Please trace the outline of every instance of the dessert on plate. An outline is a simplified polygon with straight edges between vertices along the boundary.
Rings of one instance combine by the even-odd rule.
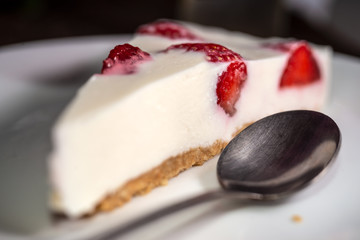
[[[307,109],[320,110],[325,102],[329,80],[331,50],[326,47],[315,46],[304,41],[280,39],[262,39],[238,33],[186,23],[165,21],[158,21],[140,27],[130,43],[115,46],[104,61],[101,73],[94,74],[80,90],[61,116],[53,130],[54,149],[50,157],[50,174],[53,191],[52,206],[56,211],[60,211],[71,217],[77,217],[94,212],[111,210],[127,202],[134,196],[148,192],[155,187],[166,184],[168,180],[194,165],[199,165],[218,154],[235,135],[249,124],[263,117],[276,112],[294,109]]]

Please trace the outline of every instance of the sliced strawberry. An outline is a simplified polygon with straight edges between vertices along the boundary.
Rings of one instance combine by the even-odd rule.
[[[224,62],[241,61],[243,60],[241,56],[237,53],[236,53],[229,49],[221,45],[212,43],[182,43],[184,44],[180,44],[172,45],[165,50],[165,51],[169,51],[175,49],[182,49],[186,51],[199,52],[203,52],[207,56],[205,60],[212,62]]]
[[[184,44],[172,45],[165,51],[169,51],[175,49],[184,49],[186,52],[191,51],[197,52],[201,52],[205,53],[207,61],[216,63],[217,62],[228,62],[230,63],[225,71],[221,73],[218,77],[216,92],[217,96],[217,104],[223,108],[225,112],[231,116],[235,114],[236,110],[235,105],[240,97],[240,93],[243,85],[247,77],[247,73],[246,66],[241,56],[227,48],[217,44],[205,43],[186,43]]]
[[[103,61],[103,65],[101,73],[104,74],[131,74],[136,72],[137,66],[143,62],[147,61],[152,59],[149,53],[143,51],[139,48],[133,46],[129,44],[119,45],[115,46],[115,48],[111,50],[108,57]]]
[[[217,86],[216,90],[217,98],[217,104],[221,106],[225,111],[227,113],[231,116],[235,115],[236,110],[235,105],[240,97],[240,92],[243,85],[247,77],[246,67],[243,61],[235,61],[228,66],[226,71],[223,72],[218,78]]]
[[[151,23],[141,26],[138,28],[137,33],[142,34],[154,35],[166,37],[172,39],[179,39],[196,40],[200,40],[202,39],[191,32],[191,31],[184,26],[178,23],[167,21],[158,21]]]
[[[317,62],[312,53],[310,46],[306,42],[303,41],[299,42],[292,42],[272,44],[268,46],[274,49],[286,52],[290,52],[291,55],[283,72],[280,82],[280,88],[286,87],[307,85],[320,80],[321,78],[320,70]]]

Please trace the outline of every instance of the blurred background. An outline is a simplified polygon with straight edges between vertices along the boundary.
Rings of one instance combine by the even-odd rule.
[[[356,0],[150,0],[133,0],[129,1],[111,0],[0,0],[0,46],[27,41],[66,37],[95,35],[133,33],[139,25],[161,18],[167,18],[176,19],[223,27],[232,30],[240,31],[263,37],[276,36],[301,38],[317,43],[330,45],[337,51],[353,55],[360,56],[360,33],[359,29],[360,15],[360,1]]]

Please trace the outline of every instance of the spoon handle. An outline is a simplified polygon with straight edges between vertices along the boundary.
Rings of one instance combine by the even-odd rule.
[[[252,193],[228,191],[222,189],[218,189],[213,191],[207,192],[191,198],[185,200],[171,205],[160,209],[132,221],[122,226],[112,229],[101,235],[92,238],[92,240],[100,239],[104,240],[108,240],[115,239],[135,229],[145,225],[160,218],[185,209],[199,204],[226,197],[227,198],[247,199],[255,199],[259,198]]]

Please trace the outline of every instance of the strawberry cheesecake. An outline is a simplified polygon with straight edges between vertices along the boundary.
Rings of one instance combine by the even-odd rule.
[[[54,148],[49,160],[51,182],[53,191],[51,203],[54,210],[63,212],[70,217],[78,217],[100,211],[108,211],[120,206],[135,196],[146,193],[155,187],[166,184],[168,180],[194,165],[200,165],[218,154],[235,135],[249,124],[263,117],[276,112],[294,109],[307,109],[320,110],[325,101],[328,88],[331,52],[330,48],[311,45],[304,41],[277,39],[261,39],[237,33],[185,23],[162,21],[158,21],[140,27],[130,43],[115,46],[104,61],[101,73],[94,74],[82,88],[61,116],[53,130],[53,142]]]

